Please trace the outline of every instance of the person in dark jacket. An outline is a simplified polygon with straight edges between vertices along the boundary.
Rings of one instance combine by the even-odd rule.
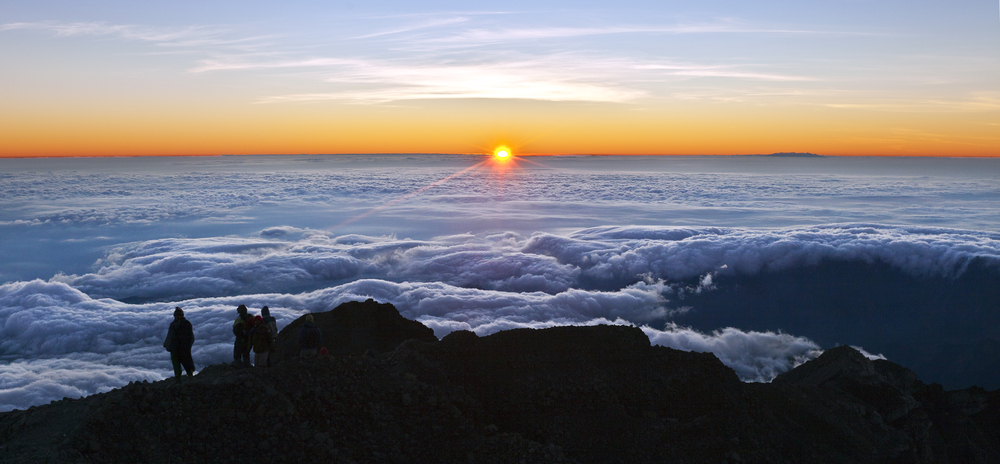
[[[261,314],[264,324],[268,326],[270,333],[272,342],[270,351],[266,359],[266,366],[271,368],[272,362],[272,358],[274,357],[275,347],[274,342],[277,336],[278,332],[276,324],[276,318],[270,315],[270,312],[268,306],[263,306],[261,310]]]
[[[305,316],[305,320],[298,334],[298,341],[300,348],[299,356],[303,357],[315,357],[322,343],[322,337],[320,329],[314,323],[313,315],[309,314]]]
[[[250,352],[251,348],[250,344],[249,335],[248,321],[252,321],[252,317],[248,313],[247,307],[242,304],[237,307],[238,314],[232,326],[233,332],[235,337],[234,348],[234,358],[233,365],[239,367],[250,367]]]
[[[262,316],[255,316],[253,320],[253,326],[250,338],[251,344],[254,354],[254,367],[260,367],[267,366],[267,362],[270,352],[273,351],[274,344],[274,340],[271,335],[269,326],[264,323]]]
[[[169,326],[167,335],[163,345],[170,354],[176,381],[180,383],[181,377],[181,367],[183,366],[187,373],[187,377],[193,377],[194,366],[191,351],[194,341],[193,325],[184,317],[184,312],[180,307],[176,307],[173,315],[174,319]]]

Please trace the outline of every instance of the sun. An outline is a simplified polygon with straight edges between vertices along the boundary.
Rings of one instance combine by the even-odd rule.
[[[499,146],[494,151],[494,158],[500,161],[506,161],[512,158],[513,154],[509,148],[504,146]]]

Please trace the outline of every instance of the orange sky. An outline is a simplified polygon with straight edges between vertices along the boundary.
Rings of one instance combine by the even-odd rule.
[[[694,105],[665,108],[635,108],[630,105],[602,103],[510,102],[478,101],[470,102],[424,102],[397,107],[305,103],[284,106],[264,104],[194,107],[109,108],[72,107],[5,112],[0,120],[0,156],[94,156],[343,153],[487,153],[500,143],[509,145],[519,154],[760,154],[795,151],[842,156],[1000,156],[1000,126],[989,124],[991,114],[951,112],[913,112],[801,106],[775,109],[743,104],[723,104],[711,107]]]

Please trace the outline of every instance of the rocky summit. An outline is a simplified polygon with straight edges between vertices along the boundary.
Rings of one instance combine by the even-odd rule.
[[[652,346],[639,328],[623,326],[559,327],[539,330],[517,329],[480,337],[470,331],[453,332],[439,342],[424,325],[402,318],[392,306],[371,301],[345,304],[314,316],[331,355],[307,359],[296,357],[297,320],[279,333],[277,364],[270,368],[207,367],[190,380],[133,383],[110,392],[0,414],[0,462],[159,463],[222,462],[451,463],[1000,463],[1000,392],[974,388],[952,391],[921,383],[911,371],[887,361],[869,359],[850,347],[837,347],[765,384],[745,384],[713,355]]]

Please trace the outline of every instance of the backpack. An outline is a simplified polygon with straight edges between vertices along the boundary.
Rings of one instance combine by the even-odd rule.
[[[194,340],[193,327],[189,320],[181,319],[175,331],[175,338],[176,346],[180,348],[181,347],[188,349],[193,345]]]
[[[237,339],[244,339],[249,336],[249,332],[252,327],[253,318],[248,316],[244,319],[242,315],[237,317],[233,324],[232,328],[233,332]]]
[[[272,340],[269,327],[265,324],[257,325],[253,330],[252,339],[252,345],[256,348],[255,353],[258,349],[262,351],[268,351]]]
[[[264,319],[265,324],[268,326],[272,340],[276,338],[278,332],[276,325],[276,318],[272,317],[268,317]]]
[[[318,348],[320,343],[319,341],[320,331],[318,327],[311,327],[306,329],[304,336],[304,348]]]

